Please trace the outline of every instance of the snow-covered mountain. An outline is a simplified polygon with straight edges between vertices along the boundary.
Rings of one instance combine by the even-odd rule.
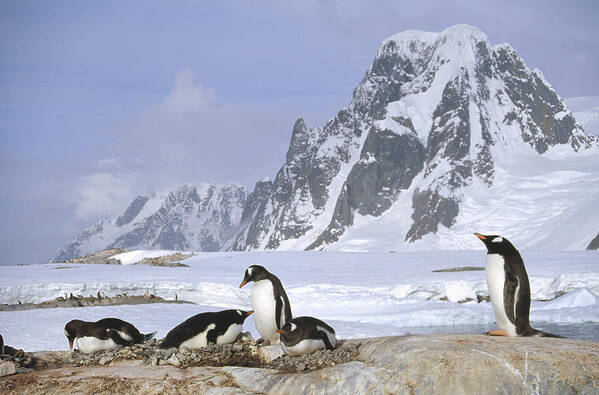
[[[529,69],[513,48],[506,44],[492,46],[483,32],[471,26],[458,25],[439,33],[406,31],[384,40],[364,78],[355,90],[350,104],[321,128],[308,128],[301,118],[295,123],[286,160],[271,184],[260,183],[260,202],[234,243],[234,249],[305,249],[392,250],[411,248],[478,248],[473,231],[503,233],[524,246],[550,248],[584,248],[595,235],[599,226],[599,181],[596,138],[586,135],[564,103],[539,71]]]
[[[361,83],[355,88],[351,102],[321,128],[309,128],[301,118],[294,123],[286,160],[273,180],[263,178],[248,197],[241,186],[191,188],[187,185],[165,196],[138,197],[118,220],[101,222],[81,234],[74,243],[61,249],[58,259],[108,247],[213,250],[316,249],[359,251],[385,251],[411,249],[461,249],[482,247],[472,232],[503,234],[522,248],[565,249],[585,249],[599,230],[599,151],[597,137],[586,134],[567,106],[538,70],[531,70],[508,44],[491,45],[484,33],[472,26],[456,25],[440,33],[405,31],[384,40]]]
[[[246,203],[247,193],[245,187],[235,184],[220,186],[205,184],[192,185],[186,184],[167,193],[136,197],[122,215],[112,220],[102,220],[84,231],[72,242],[58,251],[54,261],[62,261],[108,248],[189,250],[200,251],[216,251],[229,248],[227,241],[232,238],[239,226],[243,209]]]
[[[582,125],[586,133],[599,136],[599,96],[591,96],[587,97],[573,97],[564,99],[567,105],[572,112],[577,121]]]

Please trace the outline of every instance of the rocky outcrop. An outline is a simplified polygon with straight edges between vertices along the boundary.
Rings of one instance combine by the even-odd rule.
[[[599,248],[599,232],[596,237],[590,242],[586,249],[589,250],[598,250]]]
[[[107,366],[81,367],[67,367],[8,376],[0,380],[0,393],[20,392],[56,394],[70,392],[173,393],[338,393],[525,393],[597,393],[599,389],[599,344],[566,339],[530,338],[501,338],[478,335],[413,335],[409,336],[348,340],[345,344],[357,345],[357,360],[307,372],[283,373],[275,369],[230,366],[222,367],[191,367],[183,369],[172,366],[142,366],[140,362],[123,361]]]
[[[363,79],[354,91],[351,103],[321,128],[308,128],[301,118],[295,123],[285,163],[279,170],[262,210],[256,211],[251,224],[232,247],[237,250],[268,249],[321,249],[334,246],[361,217],[360,225],[382,216],[396,203],[411,204],[406,226],[391,230],[395,244],[414,243],[438,231],[440,227],[453,228],[463,207],[466,188],[481,184],[488,188],[493,187],[497,173],[497,156],[512,150],[526,152],[534,156],[546,153],[552,147],[561,145],[573,154],[597,145],[594,138],[586,135],[564,103],[539,70],[531,70],[508,44],[492,46],[483,32],[471,26],[457,25],[439,33],[415,31],[402,32],[383,41]]]

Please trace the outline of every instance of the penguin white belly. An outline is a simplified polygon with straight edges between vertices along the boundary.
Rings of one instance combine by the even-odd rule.
[[[216,344],[230,344],[234,342],[242,331],[242,325],[236,324],[231,324],[227,330],[223,335],[218,336],[216,340]]]
[[[205,330],[201,332],[189,339],[185,341],[180,344],[179,348],[185,347],[189,349],[194,349],[206,347],[208,343],[207,338],[207,332],[210,330],[215,328],[216,326],[213,322],[207,326]]]
[[[87,353],[91,353],[100,350],[106,350],[114,348],[118,345],[111,339],[102,340],[95,337],[89,336],[84,337],[76,338],[77,347],[80,352]]]
[[[326,347],[324,341],[320,339],[304,339],[299,342],[293,346],[287,346],[281,341],[281,347],[285,354],[292,355],[299,355],[304,354],[311,353],[315,351],[325,349]]]
[[[273,287],[271,281],[267,280],[261,280],[254,283],[251,295],[252,301],[252,307],[254,311],[254,318],[256,327],[263,339],[268,340],[273,344],[277,344],[279,341],[279,334],[277,333],[276,316],[275,310],[276,306]]]
[[[505,271],[504,266],[505,262],[502,256],[498,254],[488,254],[487,256],[485,268],[487,284],[498,328],[507,332],[509,336],[516,336],[516,330],[515,326],[508,318],[505,312],[504,299]]]

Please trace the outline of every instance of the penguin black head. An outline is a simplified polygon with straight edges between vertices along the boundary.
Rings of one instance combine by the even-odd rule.
[[[305,328],[299,323],[294,320],[296,319],[291,319],[280,329],[276,331],[280,334],[280,338],[283,343],[292,343],[290,344],[296,343],[304,338],[305,338]]]
[[[78,337],[79,332],[81,327],[84,323],[84,321],[78,320],[74,320],[70,321],[65,325],[64,332],[69,342],[69,347],[72,351],[73,347],[73,343],[76,337]]]
[[[474,233],[474,235],[480,239],[484,243],[488,250],[488,254],[493,254],[508,255],[518,253],[517,249],[515,248],[509,240],[503,237],[496,235],[483,235],[479,233]]]
[[[263,266],[257,265],[251,265],[246,269],[243,280],[239,287],[243,287],[247,283],[253,281],[259,281],[267,278],[270,274]]]
[[[231,310],[235,312],[234,317],[235,317],[234,322],[241,325],[250,315],[254,313],[254,311],[245,311],[237,309],[235,310]]]

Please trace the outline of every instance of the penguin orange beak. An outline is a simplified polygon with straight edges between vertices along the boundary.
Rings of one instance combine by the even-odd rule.
[[[474,233],[475,236],[482,240],[486,240],[486,237],[483,235],[479,233]]]
[[[255,312],[253,311],[248,311],[246,314],[246,316],[249,316]]]
[[[239,287],[240,288],[241,288],[248,282],[245,280],[243,280]]]
[[[70,350],[73,350],[73,340],[69,340],[69,346]]]
[[[278,332],[276,333],[282,334],[286,332],[285,330],[281,329],[280,329],[276,331]]]

